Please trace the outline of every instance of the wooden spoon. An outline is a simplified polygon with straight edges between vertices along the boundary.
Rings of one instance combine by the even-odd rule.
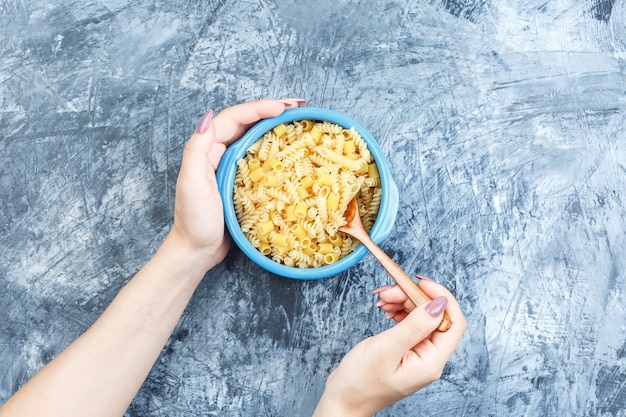
[[[350,201],[343,217],[349,222],[345,225],[338,228],[339,231],[346,233],[354,237],[364,244],[372,254],[382,265],[408,297],[417,306],[428,302],[432,300],[390,257],[373,242],[364,228],[360,216],[356,197]],[[447,331],[451,324],[451,322],[445,311],[442,320],[437,329],[443,332]]]

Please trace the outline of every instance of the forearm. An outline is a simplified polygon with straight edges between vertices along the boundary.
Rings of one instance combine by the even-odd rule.
[[[142,384],[180,318],[194,291],[204,274],[206,267],[185,254],[169,236],[152,259],[125,286],[99,319],[80,337],[51,362],[0,409],[0,416],[61,416],[111,416],[123,414]]]

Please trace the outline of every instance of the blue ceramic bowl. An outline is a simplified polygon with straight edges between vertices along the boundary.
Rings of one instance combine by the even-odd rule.
[[[328,121],[346,128],[354,127],[366,143],[377,165],[380,174],[382,190],[381,204],[377,218],[370,233],[372,240],[377,243],[389,236],[397,215],[399,199],[397,186],[393,180],[388,162],[379,145],[369,132],[360,125],[344,115],[330,110],[311,107],[303,107],[284,111],[280,116],[261,120],[237,141],[227,149],[219,165],[217,173],[217,181],[224,207],[225,223],[235,243],[251,260],[271,273],[292,279],[311,280],[330,277],[340,273],[355,265],[367,254],[367,249],[361,244],[352,253],[334,263],[316,268],[305,268],[291,267],[276,262],[260,253],[248,240],[243,233],[237,219],[233,202],[233,192],[238,160],[243,158],[248,148],[268,131],[280,124],[301,120]]]

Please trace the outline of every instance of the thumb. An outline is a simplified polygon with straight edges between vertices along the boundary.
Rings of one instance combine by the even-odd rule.
[[[211,123],[213,115],[213,111],[209,110],[204,115],[200,121],[196,130],[185,145],[181,165],[181,176],[192,178],[202,178],[207,175],[209,164],[209,154],[215,141],[215,133]]]
[[[212,130],[213,110],[208,110],[201,119],[195,131],[185,146],[185,150],[196,152],[203,154],[208,154],[215,139],[215,135],[213,129]]]
[[[386,331],[388,342],[388,351],[389,357],[397,360],[403,357],[407,351],[413,348],[418,344],[429,336],[437,327],[441,321],[442,315],[447,304],[448,300],[445,296],[441,296],[429,302],[422,305],[414,310],[401,322],[394,327]]]

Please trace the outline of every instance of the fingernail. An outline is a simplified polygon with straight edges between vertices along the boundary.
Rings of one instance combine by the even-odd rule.
[[[285,105],[286,109],[295,108],[300,107],[306,104],[306,100],[297,98],[289,98],[285,99],[277,100]]]
[[[433,279],[428,277],[416,274],[416,277],[420,280],[422,280],[430,282],[436,282]]]
[[[286,98],[286,100],[289,100],[294,102],[298,104],[298,106],[301,106],[306,104],[306,99],[290,97],[291,98]]]
[[[375,306],[380,307],[381,307],[386,304],[386,302],[382,300],[380,300],[375,303]]]
[[[447,298],[445,296],[441,296],[429,302],[425,307],[426,312],[430,314],[433,317],[437,317],[442,314],[446,307],[448,302]]]
[[[195,132],[200,134],[205,133],[208,129],[212,119],[213,115],[213,110],[210,109],[204,114],[199,123]]]
[[[286,109],[289,109],[298,107],[298,103],[292,100],[286,99],[282,100],[276,100],[284,104]]]
[[[381,286],[371,291],[372,294],[376,294],[393,288],[393,286],[391,285],[383,285],[385,286]]]

